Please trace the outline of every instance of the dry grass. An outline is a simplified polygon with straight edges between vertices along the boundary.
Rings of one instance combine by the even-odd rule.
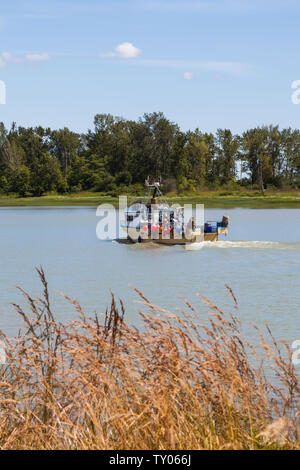
[[[251,449],[290,449],[299,448],[297,429],[297,404],[299,400],[299,382],[288,351],[289,360],[283,358],[275,341],[270,336],[270,345],[261,337],[263,347],[278,376],[280,384],[275,386],[265,377],[260,360],[254,361],[255,351],[242,336],[240,322],[236,315],[227,315],[203,297],[208,307],[209,321],[201,322],[200,314],[186,301],[182,313],[175,315],[153,305],[138,291],[143,305],[140,314],[143,326],[140,331],[125,322],[122,302],[118,308],[112,295],[111,306],[101,323],[99,316],[87,317],[78,303],[71,301],[78,313],[78,320],[66,325],[55,321],[49,302],[48,288],[44,274],[40,268],[39,272],[44,288],[42,299],[34,299],[24,292],[29,305],[29,313],[14,305],[25,325],[16,339],[10,340],[5,336],[7,361],[1,372],[0,391],[0,448],[5,449]]]

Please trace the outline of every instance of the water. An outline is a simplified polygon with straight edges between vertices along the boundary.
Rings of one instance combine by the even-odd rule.
[[[20,320],[10,307],[9,302],[24,303],[21,294],[15,289],[16,284],[36,296],[42,291],[33,267],[43,265],[49,284],[53,309],[58,319],[65,321],[76,318],[77,314],[59,292],[64,293],[80,302],[89,315],[94,311],[103,312],[110,299],[110,289],[125,302],[128,321],[134,324],[138,323],[139,298],[131,288],[136,287],[155,303],[171,310],[181,309],[183,303],[177,296],[183,296],[199,309],[204,319],[208,313],[198,294],[203,294],[225,310],[233,310],[233,301],[225,287],[226,283],[232,288],[239,302],[240,316],[246,325],[250,322],[270,325],[276,337],[289,343],[300,338],[299,322],[300,296],[300,209],[284,209],[262,210],[240,209],[227,210],[215,209],[206,211],[205,218],[209,220],[218,220],[225,212],[231,219],[229,235],[216,244],[208,243],[189,246],[162,247],[157,245],[123,245],[109,241],[101,241],[96,238],[96,226],[98,219],[93,208],[2,208],[0,212],[1,220],[0,243],[0,327],[12,336],[20,325]],[[249,326],[249,337],[253,334]]]

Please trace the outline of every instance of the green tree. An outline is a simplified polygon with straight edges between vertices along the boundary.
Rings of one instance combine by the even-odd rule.
[[[188,163],[189,169],[186,173],[190,179],[194,179],[199,187],[204,186],[206,182],[207,166],[207,158],[209,154],[208,146],[203,137],[201,133],[196,130],[196,132],[188,132],[188,141],[185,147],[184,151],[186,155],[186,159]]]
[[[21,165],[15,172],[13,176],[13,185],[14,191],[18,193],[22,197],[30,195],[31,189],[31,174],[29,168],[28,169],[25,165]]]
[[[238,159],[239,141],[238,136],[233,136],[229,129],[218,129],[216,135],[216,168],[218,175],[219,180],[221,185],[228,183],[235,180],[236,176],[236,160]]]
[[[61,169],[66,179],[67,177],[68,179],[69,171],[75,158],[81,150],[81,142],[79,134],[72,132],[66,127],[62,129],[51,131],[50,144],[50,151],[52,155],[56,156],[61,165]]]
[[[6,176],[4,175],[3,174],[0,178],[0,192],[3,193],[8,194],[10,189],[10,185],[8,181]]]
[[[48,152],[42,154],[39,158],[34,161],[32,165],[31,176],[31,185],[32,191],[34,196],[40,196],[47,192],[54,191],[65,192],[67,188],[67,184],[65,179],[62,174],[59,163],[57,158],[53,158]]]
[[[245,132],[242,137],[242,159],[245,164],[245,168],[249,171],[252,184],[258,184],[260,190],[263,194],[265,191],[265,182],[269,181],[272,174],[271,161],[269,153],[267,151],[267,127],[258,127]]]

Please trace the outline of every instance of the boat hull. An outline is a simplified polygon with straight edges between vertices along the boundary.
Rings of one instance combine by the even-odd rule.
[[[163,245],[171,246],[176,245],[184,245],[194,243],[199,243],[205,241],[215,242],[218,241],[218,237],[220,232],[216,233],[209,233],[193,232],[189,238],[184,237],[182,238],[174,238],[171,234],[169,238],[165,237],[161,234],[157,234],[156,237],[151,238],[144,235],[143,232],[140,232],[135,229],[127,228],[127,234],[129,239],[134,243],[155,243]]]

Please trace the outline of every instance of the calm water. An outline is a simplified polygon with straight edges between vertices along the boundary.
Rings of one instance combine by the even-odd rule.
[[[75,318],[76,314],[58,292],[62,292],[79,300],[87,312],[103,311],[109,301],[110,289],[125,302],[128,322],[137,323],[138,298],[129,286],[135,286],[154,302],[169,309],[180,309],[181,301],[178,296],[185,296],[206,315],[206,309],[201,303],[198,293],[205,295],[223,309],[232,309],[232,300],[224,286],[225,282],[230,285],[239,301],[241,318],[246,322],[253,321],[261,324],[268,322],[276,336],[289,342],[300,338],[299,320],[300,300],[300,210],[253,210],[249,209],[217,210],[206,210],[206,219],[213,220],[220,219],[224,212],[230,216],[231,222],[229,236],[217,244],[194,245],[187,249],[183,247],[162,247],[155,245],[121,245],[115,242],[97,240],[95,231],[98,219],[93,208],[2,208],[0,212],[1,221],[0,242],[0,328],[13,335],[20,323],[9,302],[24,302],[14,286],[19,285],[34,295],[39,295],[40,288],[34,266],[43,265],[49,282],[54,310],[61,321]]]

